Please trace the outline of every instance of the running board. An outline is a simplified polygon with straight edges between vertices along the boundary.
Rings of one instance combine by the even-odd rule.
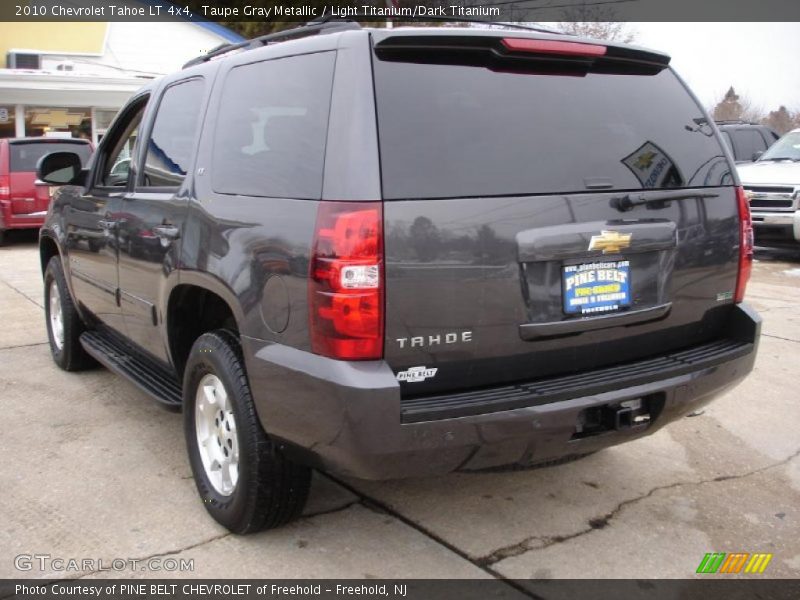
[[[168,407],[180,409],[182,404],[182,390],[174,375],[158,363],[126,345],[107,333],[99,331],[86,331],[80,337],[80,341],[86,352],[111,371],[124,377],[144,392],[160,403]]]

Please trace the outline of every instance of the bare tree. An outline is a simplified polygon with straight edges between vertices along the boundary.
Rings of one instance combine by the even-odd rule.
[[[627,23],[615,21],[616,13],[613,9],[607,6],[580,4],[566,9],[562,12],[563,20],[558,23],[558,27],[565,32],[580,36],[626,43],[634,42],[636,38],[636,32],[631,29]]]
[[[754,104],[749,98],[741,96],[735,92],[735,89],[731,86],[725,94],[715,105],[711,111],[713,117],[716,121],[735,120],[740,120],[754,122],[760,122],[764,117],[764,112],[762,108]]]
[[[781,135],[795,128],[800,120],[800,114],[796,113],[792,114],[785,106],[781,105],[778,110],[770,112],[762,121],[763,124],[773,129]]]

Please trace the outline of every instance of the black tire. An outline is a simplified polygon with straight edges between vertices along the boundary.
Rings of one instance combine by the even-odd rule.
[[[198,491],[209,514],[219,523],[234,533],[245,534],[278,527],[299,516],[307,500],[310,485],[311,469],[288,460],[279,446],[270,440],[262,428],[255,409],[244,367],[240,343],[236,335],[226,330],[218,330],[201,335],[193,345],[188,358],[184,378],[184,429],[190,463]],[[208,375],[213,375],[223,384],[228,400],[228,407],[235,420],[236,437],[238,444],[238,479],[229,495],[221,494],[208,477],[201,457],[196,428],[196,399],[199,383]],[[219,436],[210,435],[219,443]]]
[[[0,229],[0,246],[2,246],[4,245],[6,232],[5,230]]]
[[[51,353],[54,361],[61,369],[68,371],[76,371],[88,368],[96,365],[96,361],[86,353],[79,340],[80,336],[85,330],[85,326],[77,312],[64,276],[60,256],[53,256],[46,267],[44,278],[44,302],[46,326]],[[51,313],[51,282],[55,282],[58,292],[63,325],[63,342],[59,348],[52,326]]]

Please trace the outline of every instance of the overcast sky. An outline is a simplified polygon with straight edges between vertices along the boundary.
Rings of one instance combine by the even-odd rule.
[[[767,111],[776,109],[782,104],[791,110],[800,111],[800,23],[632,23],[628,26],[636,35],[636,44],[664,51],[672,56],[671,64],[686,81],[705,106],[712,106],[733,85],[738,94],[751,98],[754,104]]]

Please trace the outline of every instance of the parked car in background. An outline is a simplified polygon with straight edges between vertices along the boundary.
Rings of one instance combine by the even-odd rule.
[[[800,129],[796,129],[784,135],[756,161],[750,164],[736,166],[740,179],[749,199],[756,242],[762,245],[795,245],[800,242]]]
[[[736,163],[745,163],[754,161],[781,137],[770,128],[758,123],[743,121],[716,121],[717,125],[720,130],[723,139],[734,156]]]
[[[92,146],[88,140],[76,139],[31,138],[0,139],[0,245],[3,241],[6,230],[13,229],[38,229],[43,223],[51,199],[50,186],[36,185],[36,166],[40,158],[48,153],[68,151],[78,154],[84,166],[92,153]]]

